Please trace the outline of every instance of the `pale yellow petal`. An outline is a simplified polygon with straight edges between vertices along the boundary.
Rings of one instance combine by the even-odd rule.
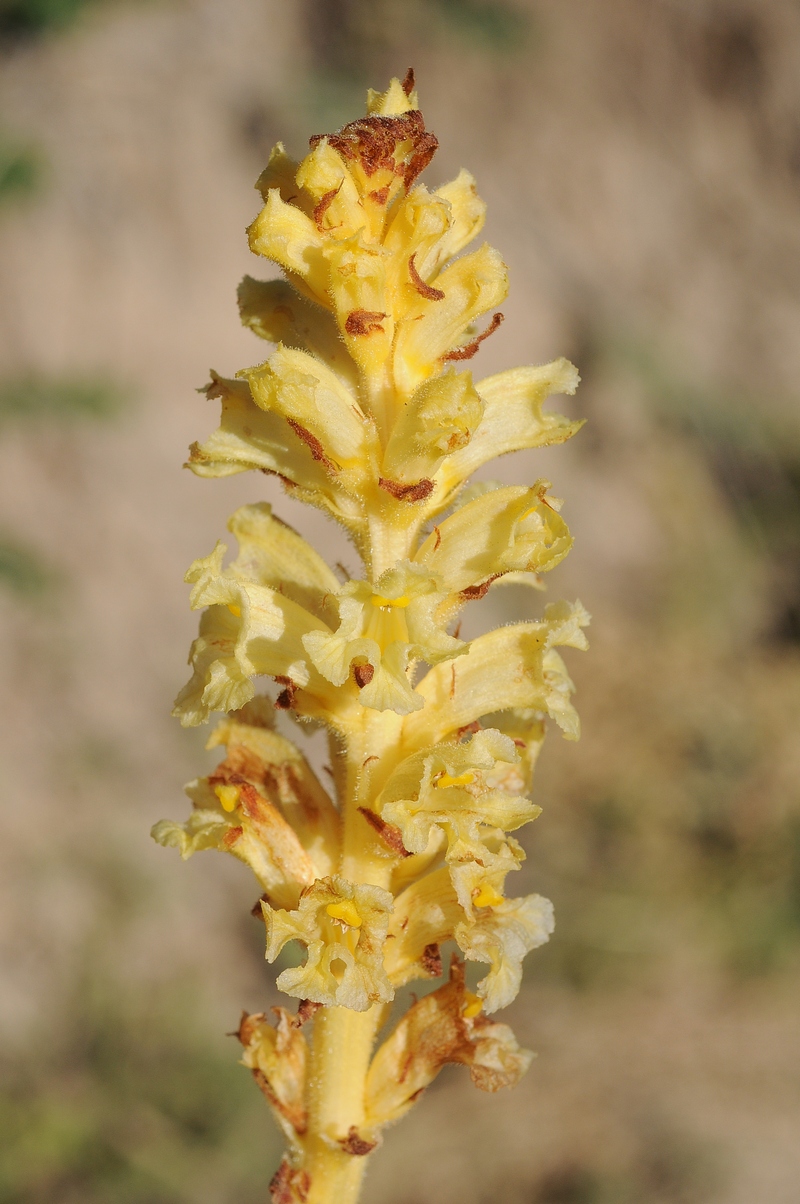
[[[584,423],[553,413],[543,412],[542,407],[550,395],[575,393],[579,380],[577,370],[564,358],[540,367],[527,367],[511,369],[477,383],[476,388],[485,404],[483,418],[472,440],[444,463],[439,474],[445,492],[460,484],[481,466],[500,455],[529,448],[541,447],[564,442],[577,432]]]
[[[328,271],[322,252],[324,241],[313,220],[294,205],[283,200],[277,187],[268,191],[265,207],[248,229],[249,246],[252,251],[271,260],[288,271],[309,290],[311,296],[324,306],[329,304],[327,297]]]
[[[496,908],[487,908],[474,924],[463,924],[456,929],[456,939],[467,959],[490,963],[490,973],[478,984],[477,990],[484,1002],[485,1012],[491,1013],[509,1005],[517,995],[522,980],[522,961],[526,953],[542,945],[548,940],[554,929],[553,907],[550,901],[538,895],[506,900]]]
[[[589,620],[580,603],[555,612],[549,610],[541,623],[518,624],[498,629],[472,641],[466,654],[451,663],[433,667],[416,687],[426,702],[424,711],[407,717],[404,727],[404,745],[410,750],[436,742],[488,714],[514,707],[532,708],[547,714],[553,709],[553,717],[565,727],[565,735],[574,738],[576,734],[571,718],[568,723],[564,700],[569,691],[558,676],[557,666],[552,671],[552,678],[548,679],[544,662],[545,655],[553,644],[568,644],[574,647],[586,647],[582,629]]]
[[[228,527],[239,543],[239,554],[229,567],[229,573],[255,583],[277,589],[326,623],[334,617],[333,598],[340,586],[338,579],[319,554],[306,540],[285,523],[273,515],[270,503],[264,502],[239,508],[229,520]]]
[[[467,445],[480,424],[484,404],[475,389],[469,372],[446,371],[424,383],[416,390],[402,408],[395,422],[385,450],[381,474],[384,479],[406,485],[433,478],[445,457]]]
[[[507,269],[498,252],[486,244],[481,248],[451,263],[436,279],[436,287],[445,294],[439,301],[420,299],[416,312],[400,323],[395,344],[394,361],[395,380],[402,395],[407,396],[424,380],[439,371],[445,357],[461,344],[472,322],[501,303],[508,292]]]
[[[363,413],[355,396],[329,368],[307,353],[294,349],[280,347],[266,363],[239,373],[248,380],[254,400],[265,411],[280,414],[330,476],[356,489],[369,471],[371,453],[375,437],[373,428]]]
[[[460,507],[448,518],[437,526],[416,554],[415,559],[438,575],[448,590],[456,593],[509,572],[544,572],[556,566],[568,553],[573,541],[565,522],[546,499],[547,482],[537,482],[533,487],[511,486],[488,492]]]
[[[329,366],[353,389],[358,383],[356,366],[344,347],[334,315],[299,294],[287,280],[277,279],[262,281],[245,275],[238,288],[237,294],[241,322],[261,338],[274,343],[307,351]]]

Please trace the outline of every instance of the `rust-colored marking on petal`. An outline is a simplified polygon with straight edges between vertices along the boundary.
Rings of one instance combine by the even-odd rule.
[[[324,216],[331,204],[338,194],[342,186],[343,181],[340,181],[338,186],[324,194],[313,210],[313,219],[318,229],[322,233],[325,229],[323,222]]]
[[[432,977],[440,977],[443,969],[441,953],[438,943],[434,943],[426,946],[420,958],[420,962],[423,968]]]
[[[445,292],[426,283],[420,276],[415,264],[415,252],[409,259],[409,272],[412,283],[420,295],[427,299],[435,301],[443,300],[445,296]]]
[[[242,835],[243,829],[240,825],[229,829],[221,840],[221,846],[227,850],[232,848]]]
[[[288,424],[301,440],[304,443],[308,446],[314,460],[319,461],[326,468],[333,471],[336,467],[335,465],[326,454],[320,440],[294,419],[287,418]]]
[[[457,729],[455,736],[456,740],[461,740],[467,735],[475,734],[481,730],[480,722],[476,720]]]
[[[404,858],[412,855],[404,846],[399,827],[384,820],[375,812],[367,808],[359,806],[357,809],[385,843],[396,855]]]
[[[388,315],[382,312],[359,309],[350,312],[345,321],[345,332],[353,337],[368,337],[376,332],[384,333],[382,322]]]
[[[500,312],[496,312],[493,317],[487,329],[470,342],[447,353],[440,357],[441,362],[469,360],[475,355],[479,348],[481,343],[497,330],[504,320],[504,315]]]
[[[354,1156],[364,1156],[370,1153],[375,1148],[378,1143],[374,1140],[370,1141],[365,1139],[360,1136],[356,1127],[351,1125],[346,1138],[339,1139],[339,1144],[344,1152]]]
[[[397,499],[410,502],[417,502],[426,499],[433,491],[435,487],[433,481],[426,478],[411,484],[405,484],[381,477],[378,482],[380,487]]]
[[[460,591],[459,596],[465,601],[480,600],[485,596],[492,584],[501,574],[494,574],[481,583],[467,587]]]
[[[390,189],[388,184],[382,188],[371,191],[366,195],[378,205],[384,205],[388,199]]]

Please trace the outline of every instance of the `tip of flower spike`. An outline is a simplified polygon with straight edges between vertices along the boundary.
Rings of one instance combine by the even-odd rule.
[[[351,927],[359,928],[362,924],[362,918],[355,904],[350,900],[340,900],[340,901],[326,905],[326,911],[329,916],[335,920],[339,920]]]
[[[392,79],[387,90],[382,93],[370,88],[367,93],[367,115],[392,116],[399,115],[419,108],[418,95],[415,86],[414,68],[409,68],[403,80],[396,78]]]
[[[214,787],[214,792],[224,810],[230,813],[234,811],[239,801],[239,790],[237,786],[230,784],[219,784]]]

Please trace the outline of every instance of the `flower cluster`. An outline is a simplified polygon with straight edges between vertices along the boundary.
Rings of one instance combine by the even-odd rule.
[[[281,1008],[276,1028],[262,1014],[242,1018],[244,1056],[289,1140],[289,1152],[272,1185],[277,1201],[355,1201],[363,1163],[385,1125],[404,1115],[445,1062],[464,1062],[478,1087],[491,1091],[517,1081],[531,1058],[490,1014],[512,1002],[520,986],[523,955],[547,940],[553,928],[552,904],[540,896],[506,897],[505,878],[525,857],[513,833],[540,814],[527,795],[548,718],[571,740],[579,735],[570,679],[558,648],[584,648],[588,616],[580,603],[547,604],[541,618],[506,626],[467,642],[459,637],[461,610],[507,582],[543,588],[542,577],[570,551],[571,537],[546,479],[527,486],[465,485],[475,470],[502,453],[564,442],[581,424],[542,408],[550,394],[574,392],[579,376],[565,359],[474,381],[467,364],[503,316],[476,327],[507,295],[507,268],[488,244],[462,254],[484,224],[484,206],[468,171],[432,192],[417,180],[438,146],[420,114],[412,74],[368,98],[368,114],[334,134],[312,138],[310,153],[298,164],[278,144],[257,184],[265,205],[249,230],[250,248],[282,269],[280,280],[244,279],[238,293],[242,322],[276,348],[264,362],[228,380],[213,372],[205,395],[221,402],[221,425],[202,445],[192,445],[189,468],[208,478],[254,469],[279,477],[289,494],[325,511],[344,526],[363,560],[363,578],[344,580],[263,501],[240,508],[228,523],[239,549],[231,560],[222,542],[188,569],[192,607],[203,612],[190,656],[192,674],[174,709],[187,726],[224,714],[209,743],[227,753],[212,774],[186,787],[194,809],[186,823],[157,823],[153,837],[187,856],[214,847],[248,864],[259,884],[269,962],[297,943],[306,960],[282,968],[276,985],[302,1002],[294,1020]],[[442,945],[489,968],[472,992],[465,984],[465,963],[454,953],[448,980],[415,1003],[373,1055],[373,1043],[399,985],[443,976]],[[275,712],[329,731],[333,798],[297,747],[275,728]],[[310,1046],[300,1029],[313,1016]]]

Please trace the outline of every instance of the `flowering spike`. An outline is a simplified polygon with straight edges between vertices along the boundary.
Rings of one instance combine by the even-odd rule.
[[[512,369],[482,380],[475,370],[482,342],[500,326],[508,286],[506,265],[489,244],[468,250],[484,224],[485,208],[469,172],[432,192],[418,179],[439,145],[420,112],[413,71],[381,93],[369,91],[366,115],[330,134],[315,135],[301,162],[277,145],[256,185],[265,203],[248,230],[250,248],[280,268],[282,279],[243,279],[238,295],[242,324],[275,348],[265,360],[226,379],[213,371],[205,395],[221,404],[220,427],[192,449],[188,466],[201,477],[225,476],[254,469],[279,477],[290,496],[319,508],[344,526],[363,560],[363,572],[343,584],[323,557],[261,501],[240,508],[228,523],[239,549],[231,559],[223,543],[190,566],[191,606],[203,612],[190,656],[193,675],[176,700],[175,713],[190,726],[224,713],[208,744],[226,748],[216,770],[186,787],[194,809],[186,822],[160,821],[152,836],[187,857],[205,848],[229,852],[253,870],[270,963],[292,942],[305,960],[283,967],[276,985],[300,1001],[296,1017],[279,1008],[276,1027],[262,1013],[243,1017],[238,1033],[249,1066],[286,1137],[289,1148],[270,1186],[273,1200],[354,1204],[367,1158],[380,1142],[382,1129],[405,1114],[447,1061],[466,1064],[476,1085],[489,1092],[516,1083],[532,1058],[491,1015],[514,1000],[525,954],[547,940],[553,929],[552,905],[540,896],[506,897],[505,880],[525,857],[513,833],[541,812],[526,796],[549,719],[573,740],[579,730],[568,673],[557,648],[585,648],[588,615],[580,603],[549,603],[540,617],[463,641],[456,623],[463,608],[507,581],[543,588],[542,577],[567,555],[573,541],[549,482],[463,489],[472,473],[500,454],[565,442],[582,424],[542,408],[551,393],[574,393],[579,375],[567,360]],[[489,970],[471,993],[457,958],[446,981],[412,1006],[373,1055],[374,1040],[398,986],[442,977],[441,946],[448,941]],[[276,712],[329,730],[333,799],[297,747],[274,727]],[[311,1042],[299,1029],[313,1017]]]

